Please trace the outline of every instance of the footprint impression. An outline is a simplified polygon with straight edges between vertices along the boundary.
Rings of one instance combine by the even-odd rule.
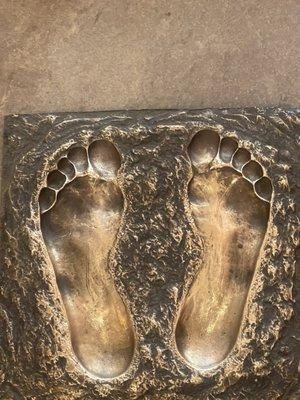
[[[188,149],[193,169],[193,177],[189,185],[189,198],[192,213],[199,235],[204,240],[204,257],[202,268],[196,277],[184,302],[176,329],[176,341],[178,350],[188,363],[199,369],[211,368],[223,361],[235,344],[241,323],[246,300],[267,228],[272,190],[271,181],[264,175],[261,165],[251,159],[251,154],[246,149],[240,148],[235,140],[230,138],[221,139],[216,132],[202,131],[195,135]]]
[[[70,149],[66,157],[61,158],[57,164],[57,170],[50,172],[47,179],[47,187],[42,189],[39,198],[42,234],[55,271],[58,286],[65,308],[68,319],[73,349],[82,366],[91,373],[102,378],[113,378],[125,372],[132,360],[134,349],[134,336],[131,322],[124,304],[115,287],[113,280],[108,271],[108,263],[109,253],[114,244],[120,223],[123,210],[123,195],[115,180],[120,166],[120,156],[113,144],[104,140],[96,140],[89,146],[88,151],[83,147],[75,147]]]

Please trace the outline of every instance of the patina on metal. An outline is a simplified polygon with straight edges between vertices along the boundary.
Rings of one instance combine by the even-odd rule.
[[[132,111],[27,115],[12,115],[5,118],[3,184],[0,313],[1,330],[0,343],[0,392],[4,399],[181,399],[278,399],[296,388],[297,376],[297,317],[295,301],[295,252],[298,242],[296,203],[299,192],[299,110],[252,109]]]

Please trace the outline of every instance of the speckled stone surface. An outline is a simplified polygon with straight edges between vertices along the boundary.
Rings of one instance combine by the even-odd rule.
[[[184,111],[160,111],[18,115],[7,117],[5,125],[4,166],[5,171],[1,259],[1,280],[0,303],[1,320],[0,355],[1,359],[0,392],[3,399],[53,399],[57,400],[88,399],[222,399],[273,400],[287,397],[296,388],[297,374],[297,332],[295,312],[295,250],[298,238],[296,230],[298,221],[295,206],[299,198],[299,110],[265,109],[243,109]],[[70,337],[62,303],[57,291],[53,270],[47,258],[40,228],[38,197],[49,171],[53,169],[59,157],[71,145],[75,143],[85,146],[93,140],[105,138],[115,143],[122,157],[121,179],[127,207],[122,230],[117,243],[111,269],[117,289],[121,292],[131,316],[136,336],[136,347],[133,361],[126,374],[112,380],[101,380],[86,374],[75,359],[70,347]],[[217,131],[221,137],[233,137],[245,148],[249,150],[266,171],[272,182],[274,191],[271,207],[271,216],[262,257],[252,284],[241,332],[233,352],[222,364],[210,370],[200,371],[190,366],[179,356],[174,343],[175,322],[183,300],[197,271],[197,264],[202,255],[203,249],[195,234],[187,209],[187,186],[192,170],[187,155],[187,147],[193,135],[200,130],[208,128]]]

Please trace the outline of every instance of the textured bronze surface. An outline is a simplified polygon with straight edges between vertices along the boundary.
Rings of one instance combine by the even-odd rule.
[[[0,326],[0,399],[113,399],[245,399],[270,400],[289,397],[296,390],[298,354],[296,298],[295,252],[298,242],[296,202],[299,197],[299,111],[295,110],[250,109],[175,111],[138,111],[8,116],[5,122],[1,257]]]

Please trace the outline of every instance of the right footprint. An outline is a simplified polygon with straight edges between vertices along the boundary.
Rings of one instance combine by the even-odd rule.
[[[251,159],[251,155],[246,149],[240,148],[235,140],[230,138],[221,139],[215,131],[202,131],[195,135],[189,146],[189,154],[193,168],[194,175],[189,185],[189,196],[192,214],[200,236],[204,242],[204,258],[202,267],[191,287],[183,305],[176,329],[176,341],[178,350],[188,363],[199,369],[210,369],[223,361],[232,349],[237,339],[250,286],[268,225],[272,187],[270,180],[264,175],[261,165]]]

